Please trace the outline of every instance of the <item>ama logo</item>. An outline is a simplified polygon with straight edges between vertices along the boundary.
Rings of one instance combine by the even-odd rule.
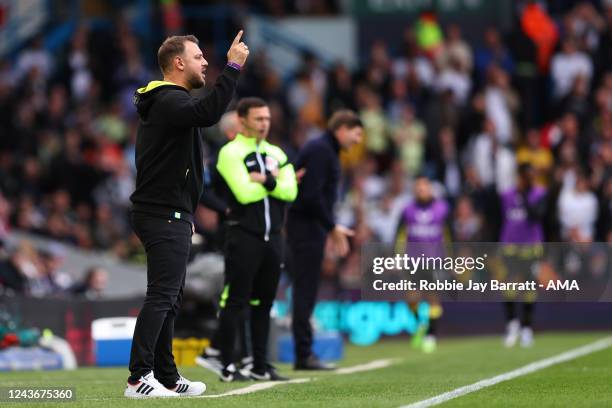
[[[579,291],[580,289],[578,284],[576,280],[564,280],[566,281],[558,280],[550,280],[546,287],[547,292],[549,290],[557,291],[561,290],[572,291],[574,290]]]

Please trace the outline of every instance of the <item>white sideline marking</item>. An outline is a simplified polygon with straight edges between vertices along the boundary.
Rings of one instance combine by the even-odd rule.
[[[392,359],[381,359],[379,360],[375,360],[368,363],[357,365],[356,366],[340,368],[332,372],[334,374],[340,375],[345,374],[350,374],[358,372],[367,371],[383,368],[390,366],[396,360]]]
[[[431,398],[400,407],[401,408],[424,408],[440,404],[447,401],[482,389],[496,384],[538,371],[545,368],[561,363],[565,362],[599,351],[603,350],[612,346],[612,337],[608,337],[603,339],[569,351],[560,354],[555,356],[534,362],[509,372],[485,379],[469,385],[457,388],[453,390]]]
[[[296,384],[309,382],[317,378],[296,378],[291,380],[282,382],[275,382],[271,381],[259,383],[236,389],[220,394],[206,395],[202,395],[194,398],[217,398],[238,395],[243,395],[261,391],[277,386],[285,384]],[[378,360],[374,360],[370,362],[358,365],[338,369],[332,372],[332,374],[337,375],[350,374],[358,372],[374,370],[390,366],[396,360],[392,359],[382,359]]]
[[[312,380],[311,378],[297,378],[287,381],[271,381],[263,382],[255,384],[245,387],[232,390],[221,394],[203,395],[194,398],[217,398],[238,395],[243,395],[252,393],[268,389],[279,385],[288,384],[304,383],[308,382]]]

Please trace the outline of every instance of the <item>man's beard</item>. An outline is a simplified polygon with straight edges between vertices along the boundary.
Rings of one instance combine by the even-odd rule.
[[[202,74],[198,73],[194,73],[188,80],[189,84],[190,85],[192,89],[197,89],[202,87],[205,85],[205,81],[202,77]]]

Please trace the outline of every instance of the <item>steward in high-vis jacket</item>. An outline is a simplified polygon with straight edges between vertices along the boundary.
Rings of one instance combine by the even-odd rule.
[[[288,160],[282,149],[263,140],[259,143],[256,138],[238,134],[235,140],[225,145],[220,152],[216,168],[225,181],[226,189],[223,199],[229,204],[230,210],[226,223],[230,226],[237,226],[268,243],[271,236],[279,233],[283,225],[286,203],[294,200],[297,194],[297,187],[293,165]],[[251,182],[249,174],[254,172],[261,172],[265,177],[264,182]],[[271,172],[278,172],[276,178]]]
[[[235,381],[241,379],[241,373],[235,369],[233,352],[237,326],[246,308],[250,305],[252,350],[253,354],[253,367],[250,373],[252,380],[283,380],[267,362],[267,349],[270,313],[280,276],[281,254],[281,233],[286,203],[293,201],[297,195],[297,183],[294,168],[283,151],[265,140],[270,129],[270,110],[265,101],[258,98],[245,98],[238,102],[237,111],[243,130],[234,140],[226,144],[219,152],[217,168],[227,187],[225,200],[231,207],[227,220],[226,251],[226,283],[220,300],[219,331],[214,338],[219,339],[222,366],[221,379],[225,381]]]

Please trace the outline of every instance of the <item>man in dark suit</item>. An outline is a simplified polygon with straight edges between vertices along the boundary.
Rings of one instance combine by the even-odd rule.
[[[349,250],[348,237],[353,235],[353,231],[335,222],[333,209],[336,201],[340,172],[339,152],[341,148],[347,149],[361,140],[363,128],[359,115],[349,110],[342,110],[333,114],[328,124],[328,130],[324,135],[307,143],[299,153],[295,167],[303,173],[297,198],[290,209],[287,224],[288,242],[292,254],[293,296],[293,331],[296,355],[294,368],[301,370],[316,370],[334,368],[320,362],[312,352],[313,335],[310,320],[317,296],[325,245],[328,238],[334,251],[340,256],[345,256]]]

